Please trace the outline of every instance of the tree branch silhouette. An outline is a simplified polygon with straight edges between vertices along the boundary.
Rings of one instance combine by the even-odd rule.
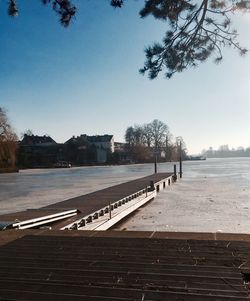
[[[145,49],[145,53],[146,59],[143,67],[139,70],[142,75],[147,74],[150,79],[156,78],[160,72],[164,71],[167,78],[171,78],[175,73],[181,72],[190,67],[195,67],[202,62],[205,62],[208,58],[213,57],[216,64],[223,60],[222,48],[227,47],[232,47],[238,51],[240,55],[246,54],[247,49],[241,46],[237,40],[238,36],[237,30],[232,28],[231,16],[238,11],[249,12],[250,8],[250,0],[202,0],[198,1],[194,0],[144,0],[144,6],[139,13],[142,18],[153,16],[154,18],[167,23],[167,30],[162,42],[153,44]],[[52,8],[59,16],[61,24],[66,27],[71,23],[76,13],[76,9],[71,0],[39,0],[46,5],[51,4]],[[9,15],[14,16],[18,15],[17,0],[9,0],[8,11]],[[112,7],[119,8],[123,7],[127,0],[107,0]]]

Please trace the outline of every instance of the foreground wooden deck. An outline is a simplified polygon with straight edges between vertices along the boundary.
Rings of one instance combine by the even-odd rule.
[[[226,300],[249,300],[248,282],[249,278],[250,241],[240,241],[241,239],[250,240],[249,236],[233,236],[237,240],[208,240],[209,234],[149,232],[122,232],[108,231],[102,232],[68,231],[13,230],[0,233],[0,240],[5,242],[0,248],[0,300],[125,300],[179,300]],[[13,238],[7,244],[4,237],[8,235]],[[19,234],[20,238],[16,239],[15,235]],[[196,239],[203,236],[203,240]]]

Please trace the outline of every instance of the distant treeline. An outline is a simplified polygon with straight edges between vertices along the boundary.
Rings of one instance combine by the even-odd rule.
[[[157,155],[158,160],[163,162],[168,161],[174,161],[178,160],[181,155],[184,160],[187,156],[187,151],[185,142],[181,136],[175,138],[170,132],[168,125],[161,121],[156,119],[151,122],[146,124],[130,126],[126,129],[125,137],[127,153],[133,162],[138,163],[152,162]]]
[[[210,146],[209,150],[204,150],[202,154],[209,158],[216,158],[233,157],[250,157],[250,147],[245,148],[241,147],[239,147],[236,149],[232,148],[231,150],[228,145],[222,145],[216,150],[215,150],[211,147]]]

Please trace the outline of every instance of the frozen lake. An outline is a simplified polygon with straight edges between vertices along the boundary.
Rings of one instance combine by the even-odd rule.
[[[202,232],[220,232],[243,233],[250,233],[250,158],[236,158],[232,159],[212,159],[204,161],[186,162],[184,169],[185,173],[183,179],[159,193],[158,197],[145,207],[138,209],[136,213],[128,220],[120,224],[116,229],[123,230],[158,231]]]
[[[184,161],[184,172],[183,179],[172,185],[165,190],[161,191],[158,197],[148,205],[138,210],[129,220],[119,225],[117,229],[123,230],[176,231],[229,232],[250,233],[250,158],[234,158],[230,159],[209,159],[205,161]],[[0,174],[0,214],[31,208],[36,208],[77,196],[154,173],[154,164],[140,164],[142,165],[94,167],[83,167],[67,169],[25,170],[17,174]],[[173,163],[158,164],[158,171],[173,171]]]

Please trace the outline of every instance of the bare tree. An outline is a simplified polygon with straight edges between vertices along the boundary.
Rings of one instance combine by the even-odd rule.
[[[182,159],[186,158],[187,154],[187,149],[186,144],[182,136],[178,136],[177,138],[176,136],[176,144],[175,142],[176,148],[177,156],[179,159],[180,155]]]
[[[15,167],[16,160],[17,140],[17,136],[11,126],[8,120],[6,113],[4,109],[0,107],[0,168]]]
[[[128,127],[125,134],[125,140],[129,147],[132,147],[136,145],[144,145],[145,143],[144,130],[143,126],[137,125]]]
[[[128,146],[128,150],[130,154],[135,162],[145,162],[149,160],[150,160],[151,153],[149,148],[146,145],[145,135],[144,126],[137,125],[128,127],[125,134],[125,139]]]
[[[129,149],[130,148],[135,145],[135,139],[134,128],[131,126],[127,128],[125,135],[125,140],[128,145]]]
[[[144,135],[144,130],[143,126],[137,125],[135,125],[134,128],[134,132],[136,145],[143,145],[145,144]]]
[[[173,136],[170,132],[169,135],[166,135],[165,146],[164,150],[165,154],[166,161],[170,161],[172,160],[172,156],[173,150],[174,149],[172,141]]]
[[[152,139],[152,143],[155,150],[155,151],[159,151],[162,147],[164,147],[166,139],[170,136],[170,134],[169,129],[167,125],[161,121],[157,119],[154,119],[150,124],[150,128]]]
[[[146,146],[150,148],[152,144],[152,134],[151,125],[149,122],[147,125],[146,123],[143,127],[144,139]]]
[[[151,122],[143,125],[137,125],[128,127],[126,131],[125,138],[128,145],[128,150],[134,157],[138,161],[152,160],[153,156],[160,156],[161,152],[165,152],[165,160],[168,161],[173,160],[177,160],[180,155],[179,150],[180,141],[182,144],[182,158],[186,158],[186,145],[182,137],[177,137],[176,142],[172,143],[173,136],[170,132],[168,125],[161,121],[156,119]]]
[[[168,126],[166,124],[159,120],[156,119],[151,122],[147,124],[141,125],[136,125],[133,127],[131,126],[127,128],[125,135],[125,139],[128,145],[130,146],[139,145],[143,145],[149,148],[152,147],[157,150],[158,150],[166,145],[166,140],[169,144],[170,143],[171,137]]]

